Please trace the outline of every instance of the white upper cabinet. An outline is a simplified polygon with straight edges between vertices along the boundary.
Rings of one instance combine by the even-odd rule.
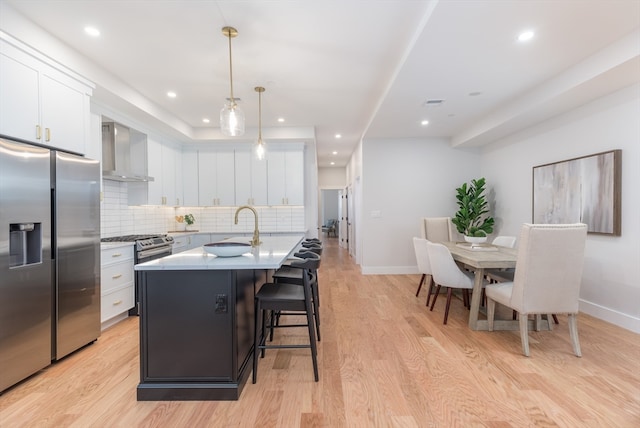
[[[148,188],[147,199],[144,203],[152,205],[166,205],[166,200],[163,191],[163,184],[164,180],[163,173],[162,157],[163,147],[161,142],[151,137],[147,137],[147,174],[155,180],[152,182],[138,184],[141,186],[145,186]]]
[[[198,182],[199,178],[198,169],[198,150],[191,148],[184,148],[182,154],[182,175],[183,201],[184,206],[199,206],[199,198],[198,191],[199,187]]]
[[[162,197],[163,205],[176,206],[182,205],[182,184],[181,175],[182,171],[181,148],[165,143],[162,147]]]
[[[304,152],[302,148],[269,147],[267,158],[268,205],[304,205]]]
[[[198,182],[199,206],[231,206],[235,205],[235,193],[234,152],[232,149],[203,149],[198,151]]]
[[[154,181],[146,182],[132,182],[128,184],[129,205],[156,205],[177,206],[182,205],[182,153],[179,147],[167,142],[162,142],[152,137],[148,137],[146,141],[146,155],[148,163],[147,168],[147,174],[155,179]]]
[[[254,154],[250,144],[245,147],[237,147],[235,150],[235,200],[237,205],[267,205],[267,164],[266,160],[258,160]]]
[[[79,153],[84,154],[89,136],[90,120],[90,98],[92,91],[90,83],[68,70],[61,71],[35,57],[36,52],[25,46],[23,50],[4,40],[0,40],[0,106],[0,133],[25,140]]]

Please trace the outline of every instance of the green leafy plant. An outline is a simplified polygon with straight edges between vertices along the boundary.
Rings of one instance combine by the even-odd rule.
[[[194,224],[195,222],[195,216],[194,218],[193,214],[187,214],[185,215],[184,216],[184,221],[190,226]]]
[[[483,237],[493,232],[494,219],[486,214],[489,214],[488,203],[484,195],[486,182],[485,178],[471,180],[470,186],[466,182],[460,187],[456,189],[456,198],[459,209],[452,220],[459,233],[472,237]]]

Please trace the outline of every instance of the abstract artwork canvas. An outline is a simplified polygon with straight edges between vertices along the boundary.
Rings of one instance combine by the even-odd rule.
[[[621,172],[621,149],[607,152],[601,153],[544,165],[533,167],[533,223],[574,223],[579,222],[587,224],[589,233],[621,235],[621,194],[620,190]]]

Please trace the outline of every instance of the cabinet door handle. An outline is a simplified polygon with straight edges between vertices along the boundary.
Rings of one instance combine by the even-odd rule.
[[[40,125],[36,125],[36,139],[40,140],[42,137],[41,127]]]
[[[123,276],[121,275],[123,274],[115,274],[117,275],[113,275],[112,278],[113,279],[117,279]]]
[[[116,253],[112,254],[112,256],[113,258],[122,256],[122,254],[120,253]]]
[[[49,128],[45,128],[45,141],[48,142],[51,140],[51,133]]]
[[[167,200],[166,196],[162,196],[161,200],[161,204],[164,205],[166,205],[167,201]]]
[[[123,301],[121,300],[117,300],[113,302],[113,305],[116,306],[122,304]]]

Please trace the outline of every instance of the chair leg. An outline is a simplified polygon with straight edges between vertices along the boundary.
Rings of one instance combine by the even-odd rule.
[[[312,307],[311,303],[307,297],[305,302],[307,322],[311,351],[314,373],[314,378],[317,383],[319,380],[318,368],[317,359],[317,355],[316,338],[314,330],[314,321],[312,312]]]
[[[434,285],[433,276],[431,275],[429,275],[428,284],[427,286],[428,292],[426,304],[426,306],[429,306],[430,299],[432,294],[433,294],[432,290],[435,284]]]
[[[430,311],[433,311],[434,306],[436,302],[438,295],[440,291],[441,286],[438,284],[437,283],[435,294],[434,293],[434,298],[432,302],[430,307]]]
[[[546,318],[548,325],[549,331],[552,331],[553,329],[552,315],[550,314],[546,314]]]
[[[317,341],[321,341],[320,332],[320,324],[319,305],[317,289],[317,284],[314,285],[312,290],[313,300],[313,312],[315,324],[315,329],[317,337]]]
[[[416,297],[418,297],[419,293],[424,282],[426,277],[426,274],[422,274],[419,284],[419,285],[416,292]]]
[[[489,298],[487,298],[487,311],[488,329],[489,331],[493,331],[494,326],[495,308],[495,301]]]
[[[523,354],[528,357],[530,356],[529,348],[528,333],[528,318],[527,314],[519,313],[519,321],[521,340],[522,344]]]
[[[580,346],[578,334],[577,323],[577,314],[569,314],[568,317],[569,331],[573,347],[574,352],[577,357],[582,357]]]
[[[559,324],[559,322],[556,314],[552,314],[553,319],[555,324]]]
[[[266,325],[267,315],[266,310],[262,309],[261,310],[261,319],[262,323],[261,326],[261,330],[260,345],[264,344],[266,340]],[[261,358],[264,358],[265,356],[266,349],[262,347],[261,352]],[[273,329],[270,325],[271,331],[273,331]]]
[[[443,324],[446,325],[447,323],[450,304],[452,293],[452,288],[450,287],[448,287],[447,296],[446,306],[445,311]]]
[[[257,380],[257,370],[258,352],[260,340],[260,337],[259,337],[261,329],[259,327],[260,307],[258,302],[256,299],[254,306],[254,339],[253,362],[253,368],[252,383],[255,384]]]
[[[280,314],[276,315],[276,311],[271,311],[270,314],[269,342],[273,341],[274,329],[273,325],[274,326],[279,324],[279,315]]]

